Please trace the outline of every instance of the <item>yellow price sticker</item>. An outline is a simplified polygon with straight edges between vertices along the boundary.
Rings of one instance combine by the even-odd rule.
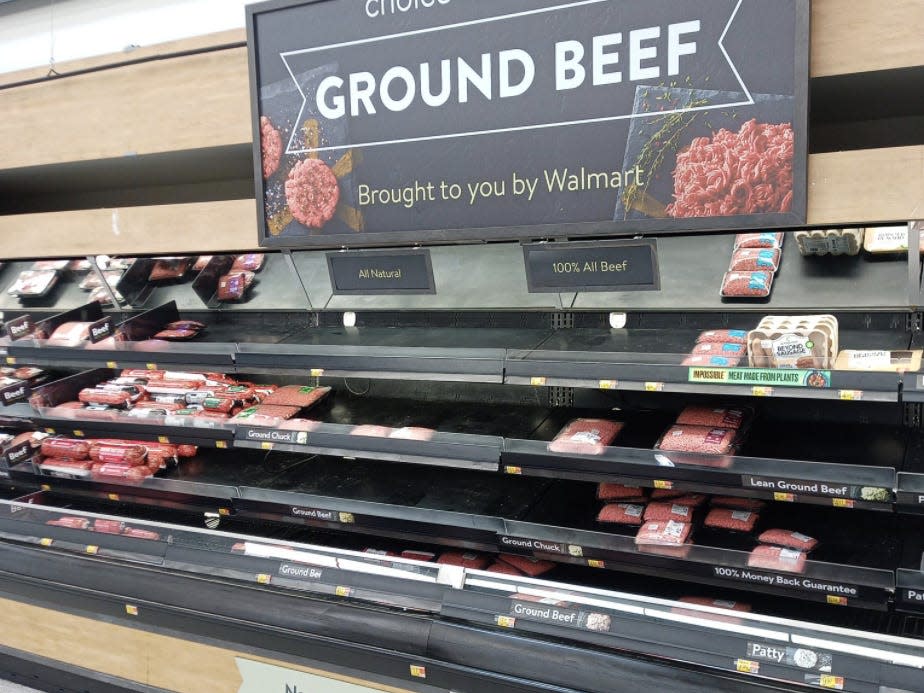
[[[260,584],[268,585],[271,581],[271,576],[268,574],[258,574],[256,577],[256,581]]]
[[[113,361],[107,361],[106,364],[106,368],[111,369],[116,369],[119,367],[118,366],[117,362]]]
[[[421,665],[410,665],[409,669],[411,677],[425,679],[427,676],[426,667]]]
[[[126,604],[125,607],[126,614],[133,616],[139,616],[139,610],[137,606],[130,604]]]
[[[147,370],[158,370],[157,365],[156,363],[147,363],[146,366]]]
[[[828,604],[833,605],[840,606],[844,606],[848,605],[848,600],[846,597],[835,595],[827,595],[826,600]]]
[[[613,390],[617,389],[618,385],[618,381],[614,380],[599,380],[599,389],[604,390]]]
[[[514,617],[502,615],[498,615],[495,620],[496,624],[501,627],[507,628],[511,628],[515,627],[516,620]]]
[[[664,387],[664,382],[646,382],[644,386],[645,391],[650,392],[659,392],[663,391]]]
[[[592,559],[588,559],[587,563],[589,567],[601,569],[605,568],[605,563],[601,560]]]
[[[782,502],[794,502],[795,498],[794,494],[782,492],[774,492],[774,500]]]
[[[822,675],[820,679],[819,685],[824,688],[839,690],[843,690],[845,682],[843,677],[831,675]]]
[[[862,399],[863,395],[863,391],[857,390],[840,390],[839,395],[839,399],[843,401],[858,401]]]
[[[51,486],[47,484],[42,484],[40,488],[41,488],[42,491],[46,491],[46,492],[51,490]]]
[[[170,442],[168,437],[166,436],[158,436],[158,442],[162,444],[169,444]]]
[[[118,494],[114,493],[109,493],[107,496],[108,500],[113,501],[119,501],[120,498]]]
[[[85,550],[87,554],[94,555],[98,554],[99,550],[99,547],[95,545],[87,545]]]
[[[752,389],[752,395],[756,397],[769,397],[773,395],[773,388],[765,386],[753,386]]]
[[[530,381],[530,385],[535,386],[545,386],[547,381],[547,377],[531,377]]]
[[[264,450],[272,450],[274,446],[274,444],[270,442],[262,442],[260,447]]]
[[[53,543],[53,539],[49,538],[42,538],[38,541],[40,545],[46,547],[51,546]]]
[[[228,445],[226,441],[216,441],[216,448],[221,449],[227,449]]]
[[[742,673],[750,673],[755,674],[759,672],[760,666],[758,662],[749,660],[739,659],[735,661],[735,670]]]
[[[84,433],[83,431],[78,429],[74,429],[72,434],[76,437],[81,438],[79,437],[84,437]]]
[[[515,475],[522,475],[522,468],[517,466],[505,466],[505,473]]]
[[[583,557],[583,549],[581,546],[573,545],[568,545],[568,551],[569,555],[573,557]]]
[[[14,357],[7,357],[6,360],[7,365],[16,365],[16,358]]]
[[[343,597],[347,597],[351,596],[352,592],[352,588],[345,586],[337,586],[335,589],[336,596]]]
[[[669,490],[673,489],[673,482],[666,480],[655,480],[652,482],[654,489]]]
[[[312,368],[314,369],[310,369],[310,373],[311,377],[319,377],[323,376],[324,372],[324,369]]]
[[[355,524],[355,518],[353,514],[348,512],[339,512],[339,518],[340,522],[346,524]]]
[[[231,512],[229,508],[220,508],[219,507],[218,512],[220,516],[230,516]]]
[[[844,508],[851,509],[855,507],[855,501],[849,499],[835,498],[831,501],[833,506],[839,508]]]

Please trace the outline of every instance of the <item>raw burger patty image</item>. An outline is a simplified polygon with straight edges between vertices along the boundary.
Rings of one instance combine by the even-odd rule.
[[[282,141],[280,133],[273,125],[270,119],[265,116],[261,116],[260,121],[262,162],[264,178],[269,178],[277,171],[279,166],[282,152]]]
[[[317,159],[308,159],[296,164],[290,173],[285,185],[286,200],[293,217],[303,225],[314,228],[321,228],[332,218],[339,200],[339,188],[335,175],[327,164]]]

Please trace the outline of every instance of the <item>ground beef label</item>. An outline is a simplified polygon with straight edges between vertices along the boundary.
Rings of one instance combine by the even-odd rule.
[[[809,0],[507,0],[493,3],[464,0],[292,0],[248,8],[248,43],[251,61],[253,154],[262,244],[270,246],[362,246],[548,237],[536,227],[555,225],[556,233],[567,237],[725,229],[745,230],[804,225],[806,217]]]

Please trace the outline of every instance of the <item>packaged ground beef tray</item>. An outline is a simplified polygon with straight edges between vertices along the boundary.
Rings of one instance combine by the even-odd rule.
[[[734,250],[742,248],[774,248],[779,249],[783,247],[784,236],[783,232],[760,232],[758,233],[747,233],[737,234],[735,239]]]
[[[597,522],[608,524],[620,524],[640,527],[645,509],[644,505],[622,502],[620,503],[608,503],[602,507],[597,516]]]
[[[675,423],[682,425],[692,425],[731,429],[740,429],[745,419],[745,413],[744,409],[720,408],[701,406],[687,406],[680,414]]]
[[[705,526],[716,529],[722,529],[740,532],[752,532],[759,517],[756,512],[745,510],[740,510],[725,508],[713,508],[708,514],[705,521]]]
[[[664,434],[656,447],[663,451],[698,453],[716,455],[723,455],[732,454],[735,450],[735,442],[737,433],[734,429],[704,426],[674,425]]]
[[[739,343],[728,343],[707,342],[696,344],[691,351],[691,355],[701,355],[735,357],[740,357],[746,354],[747,345]]]
[[[722,330],[711,330],[705,331],[699,334],[696,340],[696,344],[705,343],[716,343],[747,344],[747,330],[732,330],[724,329]]]
[[[817,547],[818,541],[812,537],[793,531],[778,529],[770,529],[763,532],[759,535],[758,540],[763,544],[768,544],[782,547],[795,549],[807,553],[809,553]]]
[[[679,522],[692,522],[694,513],[694,508],[690,506],[677,504],[667,501],[663,502],[655,502],[648,505],[645,509],[643,518],[645,522],[654,521],[666,521],[671,520]]]
[[[758,546],[749,554],[748,567],[777,571],[800,573],[804,571],[807,558],[805,553],[797,550],[777,546],[763,545]]]
[[[603,454],[605,448],[611,444],[623,427],[623,423],[599,419],[575,419],[565,426],[548,445],[548,450],[553,452],[595,455]]]
[[[531,577],[536,577],[546,573],[555,568],[556,564],[552,562],[531,557],[508,554],[499,554],[498,560],[514,567],[521,572]]]
[[[437,562],[441,564],[454,565],[471,569],[482,570],[488,566],[492,561],[487,556],[473,552],[448,551],[441,554]]]
[[[638,545],[677,546],[686,543],[690,536],[693,526],[687,522],[670,521],[647,521],[639,530],[634,543]]]
[[[645,489],[637,486],[631,486],[610,482],[600,482],[597,487],[597,499],[606,501],[634,499],[645,499]]]
[[[313,405],[325,397],[330,391],[330,387],[317,387],[293,385],[287,385],[276,390],[263,399],[262,404],[269,405],[294,406],[300,408],[306,408]]]
[[[742,248],[734,251],[729,267],[729,271],[739,271],[743,272],[752,271],[760,271],[777,272],[781,256],[780,250],[776,248]]]
[[[681,365],[685,366],[704,367],[709,367],[732,368],[738,365],[741,361],[741,357],[733,356],[701,355],[697,354],[688,356],[682,360]]]
[[[759,299],[768,297],[771,292],[774,274],[766,271],[753,271],[747,272],[729,271],[724,276],[720,292],[721,296],[727,298],[750,298]]]

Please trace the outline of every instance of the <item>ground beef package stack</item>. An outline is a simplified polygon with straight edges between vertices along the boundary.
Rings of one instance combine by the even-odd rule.
[[[739,298],[762,299],[769,297],[771,292],[775,273],[766,271],[729,271],[724,275],[720,293],[723,298]]]
[[[531,557],[509,554],[499,554],[498,560],[514,567],[519,571],[531,577],[536,577],[546,573],[555,568],[555,563]]]
[[[623,427],[623,423],[599,419],[575,419],[565,426],[548,445],[548,449],[553,452],[598,455],[603,454],[607,446],[611,444]]]

